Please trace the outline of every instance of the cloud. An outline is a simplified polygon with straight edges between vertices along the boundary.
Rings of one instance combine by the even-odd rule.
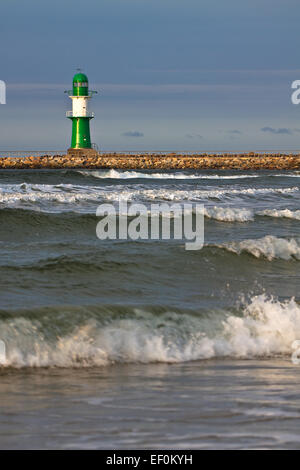
[[[124,133],[120,135],[128,137],[134,137],[139,138],[137,137],[142,137],[145,135],[141,132],[137,131],[127,131],[129,132],[124,132]]]
[[[234,130],[229,130],[226,132],[230,134],[241,135],[242,133],[242,132],[236,129],[232,129]]]
[[[293,133],[294,132],[290,129],[286,128],[277,128],[279,129],[268,127],[264,127],[260,129],[262,130],[260,131],[264,132],[268,132],[274,134],[279,134],[292,135]]]
[[[197,139],[202,139],[203,137],[202,135],[198,134],[191,134],[189,133],[184,136],[187,138],[192,139],[196,138]]]

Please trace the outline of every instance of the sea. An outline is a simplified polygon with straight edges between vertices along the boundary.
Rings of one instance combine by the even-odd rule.
[[[0,449],[300,449],[300,349],[300,171],[182,171],[126,171],[112,170],[0,170]],[[187,250],[183,239],[99,239],[95,233],[99,218],[95,211],[100,204],[109,204],[116,208],[117,218],[119,201],[142,204],[150,210],[152,204],[200,204],[204,206],[204,246],[198,250]]]

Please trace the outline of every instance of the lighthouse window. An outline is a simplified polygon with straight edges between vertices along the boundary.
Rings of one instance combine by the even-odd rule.
[[[74,87],[88,87],[88,83],[86,82],[74,82]]]

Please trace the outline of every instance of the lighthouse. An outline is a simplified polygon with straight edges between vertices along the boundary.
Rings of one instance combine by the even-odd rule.
[[[90,120],[94,118],[94,113],[89,111],[89,102],[93,95],[98,92],[89,90],[89,85],[87,76],[81,72],[77,72],[73,78],[73,85],[72,90],[66,91],[72,101],[72,111],[68,111],[66,115],[72,122],[72,133],[71,146],[68,150],[69,155],[85,156],[93,154],[93,155],[97,155],[94,144],[91,143],[90,130]]]

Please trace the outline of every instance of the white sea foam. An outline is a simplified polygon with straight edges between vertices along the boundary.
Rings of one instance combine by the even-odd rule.
[[[236,254],[248,253],[257,258],[263,257],[270,261],[274,259],[278,259],[289,260],[293,259],[300,260],[300,240],[293,238],[289,239],[279,238],[269,235],[259,239],[249,239],[237,242],[237,241],[226,243],[218,246]]]
[[[245,222],[254,220],[254,215],[252,210],[244,208],[222,207],[214,206],[212,207],[204,207],[204,216],[210,219],[213,219],[218,221],[227,222]],[[162,209],[161,215],[168,218],[172,218],[178,216],[182,216],[177,214],[170,211],[164,212]],[[185,209],[185,214],[193,213],[195,212],[192,208],[189,212],[189,210]],[[148,215],[150,215],[152,211],[148,210]]]
[[[300,176],[300,172],[297,172],[297,171],[293,173],[286,173],[271,175],[269,176],[280,177],[286,177],[299,178]]]
[[[68,204],[76,205],[82,202],[97,202],[101,198],[101,194],[105,195],[105,191],[98,191],[97,187],[89,186],[83,186],[68,184],[49,185],[31,184],[22,183],[18,185],[0,185],[0,203],[7,207],[19,206],[21,204],[29,204],[32,206],[40,204],[50,203],[51,208],[51,203]]]
[[[139,172],[132,170],[128,171],[124,171],[120,170],[111,169],[109,170],[89,170],[91,171],[83,170],[78,170],[77,172],[85,176],[91,176],[95,178],[104,179],[138,179],[136,178],[149,179],[201,179],[202,177],[201,175],[178,173],[151,173]]]
[[[288,218],[298,220],[300,220],[300,210],[293,211],[289,209],[284,209],[280,210],[274,209],[267,209],[262,211],[259,211],[255,214],[262,216],[267,216],[277,218]]]
[[[228,312],[211,312],[207,317],[171,312],[159,315],[136,309],[131,318],[113,318],[101,324],[95,319],[88,321],[83,325],[75,327],[72,333],[64,335],[56,331],[57,336],[56,340],[50,341],[41,331],[40,321],[20,317],[1,320],[0,325],[1,338],[5,341],[7,350],[6,366],[17,367],[41,367],[46,366],[69,367],[104,366],[116,362],[163,362],[170,363],[206,359],[214,357],[236,357],[240,358],[263,357],[292,353],[292,343],[300,337],[300,306],[292,299],[283,303],[260,294],[253,298],[249,304],[243,308],[239,316]]]
[[[276,209],[267,209],[260,211],[255,212],[252,209],[242,208],[227,207],[217,206],[205,208],[205,216],[217,220],[227,222],[232,222],[236,221],[240,222],[253,221],[255,216],[266,216],[276,218],[287,218],[296,220],[300,220],[300,210],[293,211],[289,209],[284,209],[280,210]]]
[[[162,187],[155,189],[149,189],[139,186],[135,187],[118,185],[111,185],[104,187],[67,184],[50,185],[30,184],[23,183],[18,185],[9,185],[2,184],[0,187],[0,205],[7,207],[27,207],[39,209],[54,210],[54,205],[59,205],[72,206],[67,209],[83,207],[87,204],[91,203],[95,205],[104,202],[116,202],[120,200],[132,202],[147,202],[160,201],[183,202],[188,201],[205,203],[208,199],[219,200],[238,199],[242,197],[256,198],[258,196],[272,194],[274,195],[289,196],[299,191],[299,187],[281,188],[233,188],[229,186],[216,189],[207,188],[193,189],[171,189]],[[239,209],[243,215],[234,214],[229,215],[230,210],[222,219],[221,210],[215,212],[215,217],[219,220],[226,220],[230,221],[235,219],[242,221],[246,217],[250,218],[250,214],[247,215],[243,209]],[[213,211],[207,211],[207,217],[214,217]]]
[[[254,215],[252,210],[244,208],[220,207],[215,206],[213,207],[208,207],[204,209],[204,213],[206,217],[220,221],[227,222],[245,222],[254,220]]]
[[[285,188],[245,188],[233,189],[229,187],[222,189],[151,189],[139,189],[123,188],[119,187],[117,192],[113,190],[100,194],[108,200],[115,201],[119,199],[131,201],[141,200],[144,201],[172,201],[176,202],[185,201],[204,201],[208,199],[216,199],[221,200],[224,198],[229,198],[238,196],[247,196],[254,197],[257,195],[271,194],[278,195],[289,195],[299,191],[299,187]]]
[[[147,173],[140,171],[129,170],[129,171],[111,169],[109,170],[77,170],[77,172],[85,176],[91,176],[96,178],[105,179],[135,179],[139,178],[146,179],[176,179],[180,180],[189,179],[233,179],[238,179],[257,178],[261,175],[245,174],[223,175],[213,174],[197,174],[191,173],[169,172],[156,173],[152,172]]]

